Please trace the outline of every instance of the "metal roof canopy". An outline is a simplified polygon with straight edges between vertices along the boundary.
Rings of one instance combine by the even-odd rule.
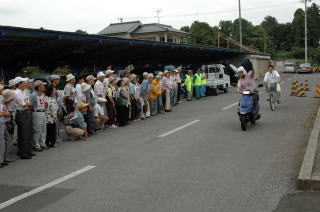
[[[69,65],[77,67],[83,67],[89,64],[93,64],[103,67],[111,64],[116,65],[126,65],[130,63],[137,65],[154,64],[152,65],[165,64],[177,64],[181,65],[198,64],[205,64],[213,61],[227,59],[239,55],[246,54],[250,54],[250,52],[231,49],[192,45],[168,43],[107,37],[96,35],[90,35],[66,32],[36,29],[23,28],[4,26],[0,26],[0,68],[9,68],[13,71],[29,65],[35,65],[43,67],[54,68],[61,65]]]

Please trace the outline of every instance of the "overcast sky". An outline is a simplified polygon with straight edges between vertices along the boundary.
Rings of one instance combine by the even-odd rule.
[[[156,13],[156,9],[161,9],[160,18],[160,22],[178,28],[182,26],[189,25],[195,20],[208,22],[211,25],[218,25],[220,20],[233,20],[238,17],[238,0],[160,0],[156,1],[148,0],[52,0],[0,0],[0,25],[17,26],[21,27],[38,28],[43,27],[47,29],[67,31],[74,31],[78,29],[84,30],[90,33],[96,33],[111,23],[119,22],[118,18],[122,17],[126,21],[141,20],[142,23],[152,23],[157,22]],[[275,16],[279,22],[291,22],[293,18],[293,14],[296,9],[305,6],[297,0],[241,0],[243,17],[255,24],[260,24],[266,15],[270,15]],[[313,0],[313,2],[320,3],[320,0]]]

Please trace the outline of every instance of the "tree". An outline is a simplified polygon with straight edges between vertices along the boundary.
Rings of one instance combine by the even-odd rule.
[[[26,77],[31,78],[31,76],[37,74],[42,74],[46,72],[39,67],[40,66],[27,66],[23,68],[17,73],[17,76]]]
[[[308,23],[308,45],[311,46],[315,47],[319,45],[320,37],[320,9],[318,5],[314,3],[307,9]]]
[[[294,46],[299,47],[304,47],[304,18],[305,14],[303,10],[300,8],[296,10],[294,14],[294,18],[292,24],[292,30],[293,42]]]
[[[220,21],[219,25],[219,29],[220,33],[221,33],[225,36],[228,37],[232,37],[233,27],[233,22],[229,20],[227,21]]]
[[[87,32],[80,29],[79,29],[75,31],[76,33],[83,34],[89,34]]]
[[[180,30],[185,32],[190,33],[190,27],[188,26],[184,26],[180,28]]]
[[[208,23],[204,22],[194,21],[190,28],[190,36],[188,40],[189,43],[193,44],[210,46],[214,46],[215,44],[215,31]]]

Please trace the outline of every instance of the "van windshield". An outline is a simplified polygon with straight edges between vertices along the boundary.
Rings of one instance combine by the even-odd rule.
[[[294,67],[294,64],[285,64],[285,67]]]

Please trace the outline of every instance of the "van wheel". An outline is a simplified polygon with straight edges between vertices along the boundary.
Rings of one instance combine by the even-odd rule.
[[[219,90],[220,89],[216,88],[214,89],[213,90],[213,95],[215,96],[219,95]]]
[[[224,93],[228,93],[228,85],[226,85],[226,87],[224,89]]]

